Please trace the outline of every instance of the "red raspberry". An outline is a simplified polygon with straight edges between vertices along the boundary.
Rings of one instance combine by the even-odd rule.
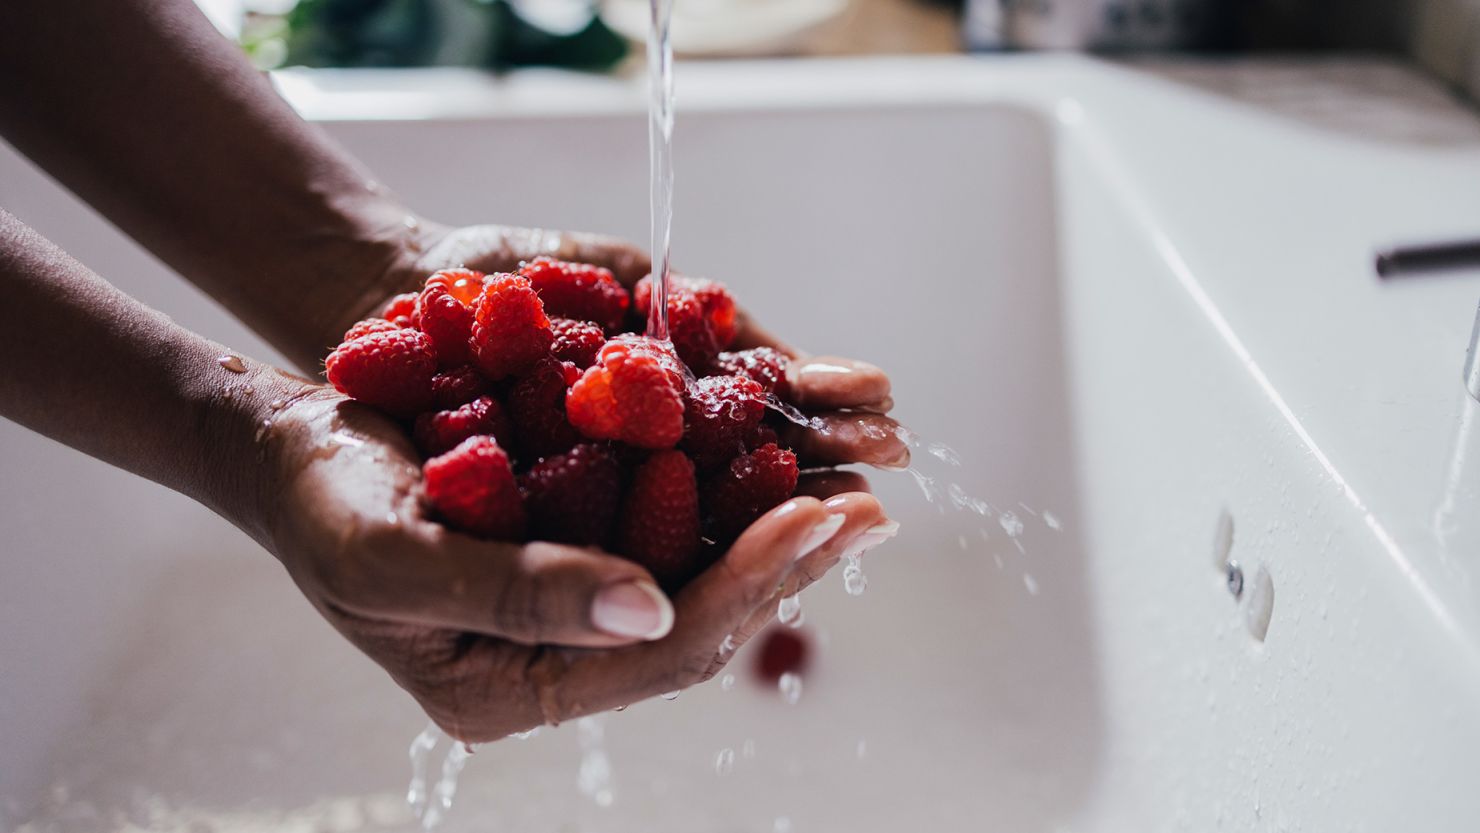
[[[793,453],[774,444],[767,444],[747,454],[737,457],[705,484],[704,498],[707,515],[706,531],[714,541],[729,543],[763,514],[791,497],[796,488],[798,477],[797,459]]]
[[[698,380],[689,387],[684,420],[683,448],[690,453],[696,465],[702,470],[721,465],[745,451],[745,441],[752,435],[765,413],[764,388],[757,382],[744,376],[712,376]]]
[[[584,369],[594,363],[596,354],[606,342],[602,328],[593,322],[562,318],[552,318],[551,327],[554,338],[551,349],[556,358],[575,364],[579,368]]]
[[[454,409],[420,415],[415,422],[413,436],[418,447],[426,457],[439,455],[455,447],[469,437],[488,434],[500,440],[501,444],[512,448],[513,433],[510,421],[496,400],[485,395]]]
[[[566,401],[569,388],[580,376],[580,371],[573,365],[547,357],[513,385],[506,402],[508,412],[514,424],[525,462],[566,451],[583,439],[567,419]]]
[[[548,319],[537,295],[525,277],[501,273],[488,279],[476,304],[471,340],[477,366],[491,379],[497,380],[526,371],[548,354],[553,337]]]
[[[533,538],[582,546],[604,546],[609,540],[621,498],[621,468],[614,454],[598,444],[579,444],[566,453],[545,458],[519,478]]]
[[[432,406],[432,379],[436,371],[436,356],[431,344],[424,334],[411,328],[371,333],[342,344],[329,355],[325,363],[328,380],[341,393],[396,416],[409,416]]]
[[[388,332],[403,328],[390,321],[378,317],[364,319],[354,324],[344,335],[342,342],[350,342],[362,336],[377,332]]]
[[[755,674],[762,682],[774,685],[784,673],[799,673],[805,670],[810,654],[808,643],[799,632],[783,628],[773,627],[767,629],[761,638],[754,667]]]
[[[601,349],[596,361],[573,386],[566,399],[566,409],[571,425],[591,439],[611,439],[650,449],[672,448],[683,434],[684,399],[682,382],[671,370],[671,358],[666,360],[659,355],[662,351],[647,340],[615,339]]]
[[[679,357],[691,368],[702,369],[709,366],[720,351],[720,346],[700,302],[693,292],[682,286],[671,286],[668,300],[669,336]],[[645,302],[650,296],[650,278],[645,278],[637,284],[636,296]],[[645,304],[641,308],[645,317],[650,308]]]
[[[786,400],[790,392],[786,376],[786,370],[790,362],[789,357],[774,348],[758,347],[742,351],[720,353],[711,366],[710,373],[715,374],[747,376],[762,385],[768,393],[774,393],[779,399]]]
[[[425,496],[432,508],[455,528],[486,538],[516,542],[524,537],[525,515],[519,491],[506,453],[491,436],[475,436],[467,439],[450,451],[426,462],[423,467]]]
[[[441,270],[429,277],[415,304],[413,319],[417,325],[432,341],[441,363],[445,366],[465,364],[472,360],[472,351],[469,343],[473,321],[473,305],[481,292],[484,278],[483,273],[466,269]]]
[[[490,392],[491,386],[476,368],[470,365],[465,365],[440,372],[432,379],[432,392],[436,407],[445,410],[454,409],[473,400],[482,395]]]
[[[592,265],[562,261],[542,256],[522,266],[518,273],[527,278],[542,300],[548,315],[598,323],[608,334],[621,331],[630,302],[629,294],[608,269]]]
[[[763,422],[758,425],[745,442],[746,449],[752,451],[767,444],[780,444],[780,439],[778,433],[773,427]]]
[[[619,552],[648,569],[662,586],[672,592],[707,566],[701,556],[698,499],[693,464],[682,452],[671,450],[655,453],[636,470],[619,525]]]
[[[727,348],[734,340],[737,330],[737,309],[735,301],[724,284],[714,280],[676,275],[670,275],[670,298],[673,290],[680,289],[692,294],[699,303],[709,324],[719,349]],[[651,275],[641,279],[634,288],[634,308],[645,317],[650,309]]]
[[[387,303],[382,311],[380,316],[402,327],[410,327],[414,326],[413,316],[417,297],[417,293],[403,293],[392,297]]]

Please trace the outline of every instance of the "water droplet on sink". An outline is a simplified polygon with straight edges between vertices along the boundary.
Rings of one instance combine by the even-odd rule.
[[[1261,565],[1256,574],[1251,585],[1247,587],[1248,597],[1245,609],[1245,624],[1250,634],[1260,642],[1264,642],[1272,617],[1275,591],[1271,577],[1265,566]]]
[[[797,673],[787,672],[781,675],[778,681],[778,689],[784,701],[789,705],[795,705],[800,699],[803,687],[802,678]]]
[[[733,770],[735,758],[735,753],[733,749],[726,747],[717,754],[715,762],[715,770],[717,775],[722,776],[728,775]]]

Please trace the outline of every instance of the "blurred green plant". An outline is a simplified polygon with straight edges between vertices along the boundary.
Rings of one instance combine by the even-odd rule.
[[[241,44],[255,63],[264,70],[281,66],[354,67],[472,66],[499,69],[533,65],[565,67],[597,71],[613,68],[629,52],[626,41],[606,26],[588,5],[567,3],[556,24],[529,16],[530,5],[512,0],[302,0],[282,17],[252,16],[242,30]]]

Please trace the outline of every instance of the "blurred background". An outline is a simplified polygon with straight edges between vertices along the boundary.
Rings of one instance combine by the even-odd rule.
[[[1480,97],[1480,0],[681,0],[675,4],[673,35],[676,52],[688,57],[933,53],[1043,49],[1087,49],[1130,57],[1147,54],[1380,56],[1409,64],[1471,102]],[[593,71],[621,71],[639,50],[649,12],[644,0],[198,0],[223,30],[240,41],[262,69],[295,65],[354,67],[457,65],[500,69],[526,65],[560,66]],[[1369,76],[1358,83],[1383,83]]]

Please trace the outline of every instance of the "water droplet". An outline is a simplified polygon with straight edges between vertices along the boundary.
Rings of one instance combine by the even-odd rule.
[[[999,517],[999,524],[1010,538],[1017,538],[1023,531],[1024,527],[1023,523],[1016,513],[1011,510],[1008,510],[1001,513]]]
[[[715,764],[715,770],[717,775],[722,776],[728,775],[733,770],[735,758],[735,751],[731,748],[727,747],[720,750],[716,757]]]
[[[620,705],[615,707],[614,707],[613,711],[619,713],[624,711],[629,707],[626,705]]]
[[[400,522],[400,517],[395,511],[387,512],[386,519],[387,524],[394,526],[398,526]]]
[[[722,691],[729,691],[733,689],[737,680],[733,673],[726,673],[721,677],[720,686]]]
[[[801,614],[801,603],[798,595],[794,594],[780,599],[777,610],[777,618],[783,624],[789,625],[798,619]]]
[[[930,444],[927,448],[928,453],[954,467],[960,467],[962,462],[959,456],[954,450],[942,443],[935,442]]]
[[[1275,594],[1271,576],[1265,566],[1261,565],[1258,570],[1251,585],[1247,587],[1248,595],[1245,610],[1245,624],[1250,634],[1260,642],[1264,641],[1271,621]]]
[[[280,410],[286,405],[286,401],[281,398],[273,399],[269,404],[269,408],[272,410]]]
[[[532,738],[536,736],[540,733],[541,727],[537,726],[528,730],[520,732],[516,732],[508,736],[510,738],[516,740],[524,740]]]
[[[1061,531],[1062,524],[1059,518],[1052,512],[1045,510],[1042,514],[1042,518],[1048,528],[1054,531]]]
[[[221,367],[233,373],[244,373],[246,369],[244,362],[240,357],[229,354],[218,356],[217,362]]]
[[[1025,573],[1023,576],[1023,583],[1029,594],[1036,596],[1039,592],[1039,585],[1036,579],[1030,574]]]
[[[860,555],[850,555],[846,557],[846,562],[843,572],[843,579],[846,592],[852,596],[861,596],[867,588],[868,580],[862,569]]]
[[[241,389],[242,393],[246,396],[250,396],[254,395],[255,391],[254,387],[250,385],[244,385]]]
[[[230,386],[224,386],[221,391],[222,398],[230,400],[235,396],[235,389]]]
[[[1226,571],[1226,584],[1229,591],[1236,600],[1242,597],[1244,586],[1244,576],[1240,565],[1235,561],[1230,560],[1227,564]]]
[[[663,700],[670,701],[677,700],[681,692],[680,690],[674,690],[661,694],[660,696]]]
[[[722,641],[717,650],[718,656],[722,661],[728,658],[736,651],[736,646],[733,638],[733,634],[727,634]]]
[[[589,716],[578,719],[577,723],[579,742],[583,753],[577,776],[577,786],[581,793],[590,799],[600,808],[610,807],[614,800],[611,766],[604,747],[604,726],[600,717]]]
[[[797,673],[787,672],[781,675],[778,681],[778,689],[784,701],[789,705],[795,705],[800,699],[803,687],[802,678]]]

